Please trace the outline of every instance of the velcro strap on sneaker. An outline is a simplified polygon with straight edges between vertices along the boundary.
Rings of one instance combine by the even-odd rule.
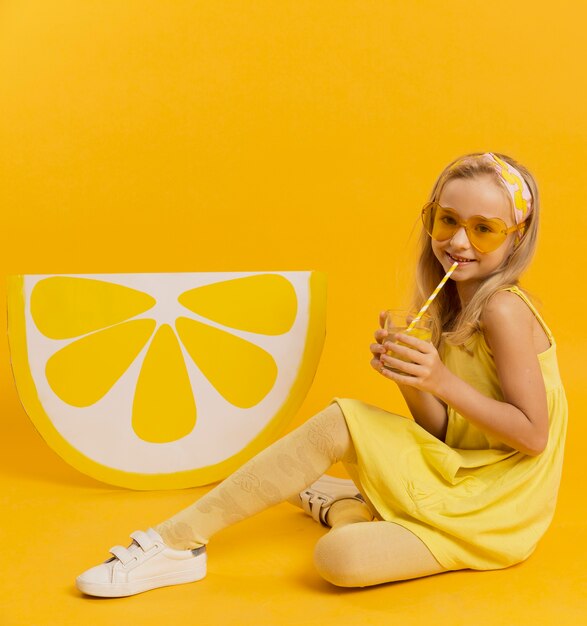
[[[144,551],[150,550],[155,544],[151,538],[142,530],[137,530],[130,534],[130,535]]]
[[[128,551],[128,549],[120,545],[110,548],[109,552],[121,561],[123,565],[126,565],[134,560],[135,557]]]
[[[302,506],[303,509],[306,514],[311,515],[310,498],[311,494],[308,491],[300,493],[300,497]]]
[[[319,496],[318,497],[314,497],[310,499],[310,503],[311,513],[312,516],[315,521],[320,522],[320,512],[322,508],[326,501]]]
[[[320,516],[320,512],[322,508],[330,504],[333,499],[325,495],[319,494],[310,490],[300,493],[302,505],[306,513],[310,515],[316,522],[321,522]]]

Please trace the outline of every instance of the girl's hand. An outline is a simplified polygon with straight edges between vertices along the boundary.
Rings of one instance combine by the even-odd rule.
[[[385,341],[380,359],[381,363],[399,370],[404,373],[399,374],[383,367],[381,373],[398,384],[411,386],[438,396],[448,370],[441,360],[437,350],[433,344],[407,334],[399,333],[389,338],[395,341]],[[385,354],[388,350],[412,362],[407,362]],[[406,343],[406,347],[394,342]]]
[[[382,311],[379,315],[379,322],[381,328],[375,331],[374,336],[377,343],[372,343],[370,346],[372,357],[370,364],[377,372],[382,373],[382,369],[384,372],[383,364],[380,359],[381,355],[385,353],[386,349],[382,345],[385,339],[388,338],[388,332],[384,329],[386,312]]]

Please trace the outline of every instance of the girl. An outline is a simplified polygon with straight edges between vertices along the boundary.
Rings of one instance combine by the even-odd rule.
[[[466,568],[482,570],[505,568],[530,556],[553,517],[561,473],[567,422],[567,404],[557,367],[554,337],[517,281],[534,254],[539,222],[539,199],[536,184],[528,170],[503,153],[473,153],[453,161],[440,175],[424,208],[414,304],[418,310],[454,261],[459,265],[429,309],[434,324],[431,343],[403,334],[388,337],[385,329],[376,330],[370,366],[400,388],[414,419],[402,417],[358,400],[335,398],[328,407],[257,455],[192,505],[155,527],[133,533],[130,547],[113,546],[111,559],[79,575],[76,586],[87,594],[110,597],[135,594],[156,587],[198,580],[206,575],[206,546],[211,536],[227,526],[287,499],[300,505],[331,530],[317,542],[314,558],[318,573],[337,586],[360,587]],[[343,462],[353,482],[319,477],[338,460]]]

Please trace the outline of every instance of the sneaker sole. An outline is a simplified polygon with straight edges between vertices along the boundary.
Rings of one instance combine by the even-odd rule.
[[[76,579],[76,587],[82,592],[88,595],[103,597],[122,597],[140,593],[157,588],[162,587],[193,582],[203,579],[206,575],[206,560],[202,560],[197,566],[190,570],[176,573],[171,573],[145,579],[124,583],[95,583],[84,581],[79,578]]]

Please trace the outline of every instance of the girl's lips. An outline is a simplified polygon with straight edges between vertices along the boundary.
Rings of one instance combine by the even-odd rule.
[[[467,264],[476,260],[474,259],[470,259],[462,260],[465,258],[457,258],[453,257],[450,253],[446,252],[447,256],[454,262],[455,261],[459,263],[459,266]]]

